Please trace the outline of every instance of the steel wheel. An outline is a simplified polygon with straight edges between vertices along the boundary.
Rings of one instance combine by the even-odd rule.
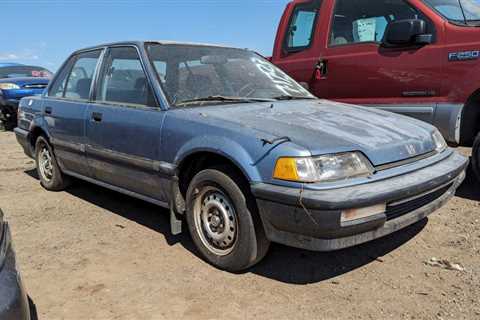
[[[52,179],[53,175],[53,168],[52,157],[48,148],[44,145],[41,150],[39,156],[39,165],[40,173],[42,176],[46,181],[50,181]]]
[[[209,186],[204,188],[196,197],[194,205],[194,219],[197,232],[204,246],[212,253],[219,256],[225,256],[229,254],[234,250],[237,240],[238,224],[236,211],[229,197],[218,188]]]

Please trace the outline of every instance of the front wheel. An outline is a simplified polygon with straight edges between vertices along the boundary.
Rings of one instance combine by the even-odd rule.
[[[478,134],[473,144],[472,155],[472,168],[479,182],[480,180],[480,134]]]
[[[65,189],[69,184],[69,179],[61,171],[56,160],[53,150],[49,143],[47,139],[42,136],[39,136],[36,142],[35,149],[35,156],[37,171],[42,186],[46,189],[50,191],[61,191]]]
[[[187,222],[193,241],[203,257],[210,263],[218,268],[234,272],[240,271],[248,268],[260,261],[267,253],[269,246],[269,242],[266,237],[258,215],[255,203],[253,198],[242,184],[242,179],[232,170],[207,169],[197,174],[191,182],[187,192]]]

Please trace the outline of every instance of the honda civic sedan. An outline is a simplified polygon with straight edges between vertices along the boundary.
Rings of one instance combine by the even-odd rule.
[[[72,176],[170,209],[171,230],[177,235],[187,227],[199,252],[205,260],[219,268],[231,271],[244,270],[265,257],[271,242],[318,251],[331,251],[353,246],[396,232],[426,217],[447,202],[464,179],[468,160],[447,146],[440,132],[429,124],[393,113],[317,99],[283,72],[253,51],[219,46],[176,43],[156,41],[106,44],[77,51],[68,58],[42,96],[22,99],[19,111],[19,127],[14,130],[27,155],[35,159],[41,183],[48,190],[57,191],[66,189]]]

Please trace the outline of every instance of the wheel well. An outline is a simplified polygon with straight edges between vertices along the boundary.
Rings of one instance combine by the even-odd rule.
[[[477,134],[480,130],[480,88],[470,96],[465,105],[462,112],[461,137],[460,145],[465,146],[471,147],[475,138]]]
[[[41,128],[37,127],[31,132],[30,137],[30,139],[29,140],[32,152],[34,152],[35,148],[35,145],[38,137],[41,136],[47,137],[47,136],[43,130]]]
[[[183,160],[178,168],[179,188],[184,200],[189,185],[194,176],[202,170],[214,167],[220,167],[224,166],[235,171],[239,177],[241,177],[246,185],[249,185],[249,180],[238,166],[234,162],[227,158],[218,154],[210,152],[199,152],[188,156],[187,158]]]

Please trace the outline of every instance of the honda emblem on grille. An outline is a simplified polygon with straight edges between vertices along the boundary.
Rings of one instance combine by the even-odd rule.
[[[409,154],[409,155],[413,156],[417,154],[417,152],[414,145],[410,144],[407,144],[406,147],[407,151]]]

